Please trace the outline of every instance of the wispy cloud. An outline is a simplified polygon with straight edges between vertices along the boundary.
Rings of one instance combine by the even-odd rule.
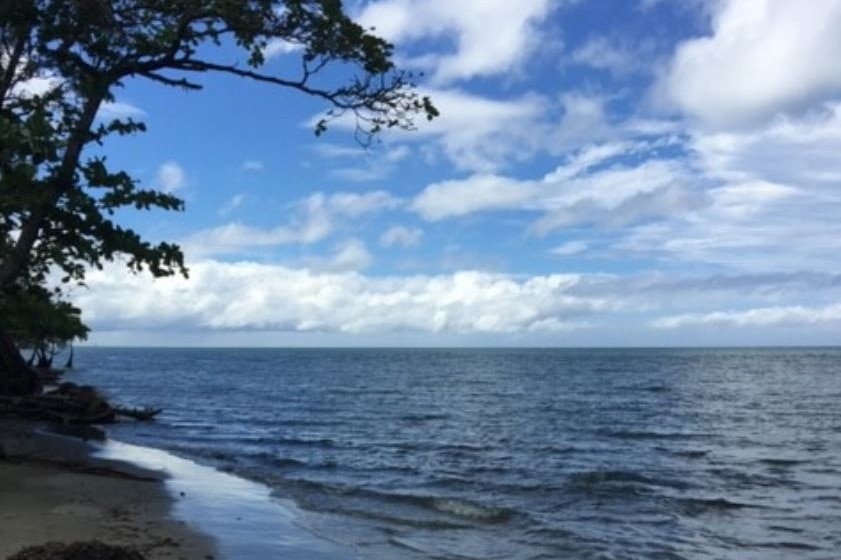
[[[110,120],[113,119],[124,119],[129,118],[138,119],[146,116],[146,111],[137,106],[127,102],[113,101],[115,102],[106,102],[101,105],[97,115],[98,118]]]
[[[196,232],[182,242],[191,256],[216,255],[226,255],[275,248],[285,245],[310,245],[326,239],[345,221],[381,211],[398,207],[402,202],[385,191],[341,192],[328,195],[316,193],[291,205],[291,218],[285,223],[268,228],[252,226],[239,222],[233,222]]]
[[[420,243],[423,233],[420,228],[410,228],[403,226],[392,226],[382,233],[379,240],[380,246],[387,248],[392,247],[399,247],[406,248],[415,246]]]
[[[241,165],[241,170],[248,172],[259,172],[265,170],[265,166],[262,161],[254,160],[245,160]]]
[[[654,321],[653,325],[658,328],[667,329],[674,329],[682,327],[700,325],[747,327],[790,326],[819,324],[833,322],[841,322],[841,304],[834,304],[829,306],[818,308],[812,308],[800,306],[769,307],[736,311],[719,311],[697,314],[686,314],[661,318]]]
[[[220,216],[226,216],[233,212],[237,209],[241,207],[246,200],[248,196],[243,193],[239,193],[234,195],[220,208],[218,212]]]
[[[157,186],[167,193],[172,193],[181,189],[186,185],[186,174],[181,165],[174,161],[168,161],[160,166],[157,173]]]

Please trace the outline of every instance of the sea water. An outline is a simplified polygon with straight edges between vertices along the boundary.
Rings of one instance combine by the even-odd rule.
[[[121,423],[110,430],[115,439],[163,449],[268,485],[279,499],[292,500],[301,513],[295,521],[311,533],[352,548],[361,559],[453,560],[622,559],[836,559],[841,557],[841,349],[563,350],[523,349],[124,349],[82,348],[77,353],[77,370],[66,379],[95,384],[123,404],[165,408],[157,423]]]

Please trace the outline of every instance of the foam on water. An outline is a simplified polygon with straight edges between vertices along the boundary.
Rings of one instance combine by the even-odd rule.
[[[175,501],[174,516],[188,523],[199,531],[213,537],[223,558],[230,560],[241,560],[283,558],[294,558],[302,560],[346,560],[356,558],[353,550],[316,537],[295,525],[296,514],[294,504],[284,504],[272,497],[270,489],[263,485],[230,475],[161,450],[146,448],[111,440],[98,447],[98,457],[127,461],[143,468],[164,471],[168,476],[166,484]]]

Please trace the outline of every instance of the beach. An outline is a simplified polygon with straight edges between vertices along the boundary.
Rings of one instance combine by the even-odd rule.
[[[158,449],[128,444],[105,437],[105,433],[95,428],[79,428],[0,420],[0,560],[24,548],[54,541],[64,542],[97,540],[109,545],[129,547],[138,551],[148,560],[248,560],[256,558],[293,558],[297,560],[350,560],[357,557],[353,550],[309,533],[296,525],[299,513],[293,503],[275,498],[269,488]]]
[[[0,558],[6,558],[24,548],[53,541],[64,542],[99,540],[107,544],[134,548],[150,560],[189,560],[218,558],[213,541],[171,515],[174,499],[164,485],[164,473],[139,468],[127,463],[97,459],[90,454],[91,448],[82,441],[36,432],[34,426],[0,421]]]

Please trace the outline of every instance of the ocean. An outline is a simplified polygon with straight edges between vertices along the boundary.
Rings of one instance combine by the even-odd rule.
[[[124,422],[108,429],[113,439],[162,449],[269,486],[277,497],[294,501],[301,513],[296,522],[315,535],[349,546],[364,560],[714,559],[718,560],[831,559],[841,558],[841,349],[156,349],[78,348],[76,367],[65,379],[95,385],[123,404],[165,408],[155,423]]]

